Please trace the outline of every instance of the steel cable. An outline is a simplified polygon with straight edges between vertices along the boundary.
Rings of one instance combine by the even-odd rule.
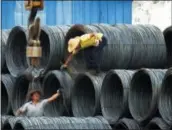
[[[1,70],[4,66],[5,62],[5,45],[7,38],[6,39],[6,34],[3,30],[2,32],[1,41],[1,47],[0,45],[1,49]]]
[[[3,73],[7,73],[8,71],[6,64],[5,53],[6,55],[6,45],[7,41],[10,31],[11,30],[2,30],[1,33],[1,47],[0,45],[1,51],[1,70]]]
[[[165,77],[164,77],[160,93],[159,102],[159,106],[158,104],[159,111],[163,119],[170,125],[172,125],[172,68],[170,68],[166,73]]]
[[[41,121],[39,123],[37,120],[36,121],[34,117],[29,117],[31,118],[25,118],[17,120],[14,126],[14,130],[18,130],[33,129],[42,129],[40,128],[42,124]],[[46,126],[43,127],[46,129]],[[37,117],[36,119],[38,119]]]
[[[74,86],[72,90],[72,100],[71,98],[72,109],[73,115],[77,117],[84,117],[93,116],[101,114],[100,105],[100,97],[102,82],[105,74],[102,73],[96,76],[88,73],[81,73],[80,75],[79,73],[75,80]]]
[[[2,100],[1,105],[2,105],[1,110],[1,114],[12,114],[11,104],[13,101],[12,102],[13,97],[12,99],[12,95],[14,88],[15,80],[16,80],[15,78],[8,74],[5,74],[1,75],[1,102]]]
[[[129,107],[131,114],[135,120],[136,120],[143,125],[148,123],[148,122],[153,116],[157,114],[158,100],[159,94],[161,87],[162,81],[164,77],[166,70],[154,69],[141,69],[137,71],[136,71],[132,78],[131,82],[131,86],[129,96]]]
[[[101,92],[101,101],[100,99],[102,113],[105,118],[106,119],[108,120],[110,124],[114,124],[116,121],[122,117],[130,117],[130,114],[128,106],[128,95],[130,87],[130,84],[134,71],[124,70],[110,70],[106,75],[103,81]]]
[[[5,115],[1,115],[1,125],[2,127],[7,119],[12,117],[13,116]]]
[[[139,125],[135,120],[126,118],[122,118],[124,119],[120,119],[113,127],[113,130],[141,130],[140,126]]]
[[[24,118],[22,117],[17,117],[13,116],[15,117],[10,117],[7,119],[5,121],[1,128],[3,129],[1,130],[13,130],[15,124],[17,120],[22,119]]]
[[[13,28],[12,29],[9,35],[7,42],[6,59],[6,61],[8,69],[12,76],[17,77],[21,72],[25,71],[28,66],[27,64],[26,57],[26,47],[27,43],[26,32],[26,28],[17,26]]]
[[[101,61],[101,69],[103,70],[116,69],[134,69],[143,67],[156,68],[161,68],[165,66],[166,62],[166,48],[164,38],[162,32],[157,27],[149,25],[121,25],[111,26],[107,24],[95,24],[91,25],[75,25],[70,28],[66,35],[65,42],[65,46],[67,49],[67,43],[69,39],[86,33],[95,32],[101,32],[105,35],[102,42],[106,42],[108,45],[104,48],[103,52],[103,55]],[[72,62],[71,63],[70,67],[74,70],[81,70],[85,69],[85,62],[83,58],[84,54],[84,51],[81,51],[80,54],[76,55]],[[67,56],[67,51],[66,54]]]
[[[70,106],[71,100],[70,102],[71,94],[71,89],[73,85],[73,81],[69,74],[65,72],[61,71],[53,70],[55,71],[50,71],[49,74],[48,72],[44,78],[43,84],[44,98],[48,98],[53,95],[53,94],[57,92],[58,89],[61,89],[62,91],[62,96],[60,97],[55,101],[51,103],[47,106],[45,108],[44,112],[45,116],[61,116],[65,114],[66,115],[70,115],[71,113],[71,104]]]
[[[156,117],[154,118],[149,122],[145,128],[145,130],[170,130],[170,126],[167,124],[166,123],[163,119]]]
[[[111,128],[107,121],[102,117],[92,117],[82,118],[68,117],[70,118],[64,117],[55,118],[49,117],[32,117],[30,118],[24,118],[18,119],[14,127],[14,130],[35,129],[111,129]]]
[[[41,27],[41,31],[40,38],[42,50],[42,56],[40,59],[40,66],[36,67],[38,68],[33,68],[31,65],[29,58],[27,58],[28,64],[29,64],[29,68],[25,71],[25,74],[29,80],[32,80],[34,76],[35,77],[43,77],[45,73],[46,73],[50,70],[60,69],[61,63],[64,58],[64,39],[65,35],[69,28],[69,26],[62,26],[58,25],[60,26],[45,26]]]
[[[109,57],[112,52],[114,53],[114,51],[113,47],[116,47],[115,51],[117,51],[117,53],[113,59],[111,59],[115,61],[108,60],[115,65],[116,63],[116,68],[129,68],[134,69],[143,67],[156,68],[160,68],[164,66],[166,62],[165,63],[166,59],[165,53],[166,55],[166,50],[163,36],[161,32],[157,27],[148,25],[123,25],[118,25],[114,26],[114,30],[107,26],[102,24],[101,26],[104,26],[109,32],[107,36],[111,34],[109,33],[114,33],[114,36],[110,38],[113,39],[109,42],[115,43],[107,50],[110,54],[105,56],[103,59],[106,57]],[[161,53],[157,55],[157,53],[152,53],[154,52],[153,50],[160,52]],[[140,59],[139,61],[137,60]]]
[[[166,28],[163,33],[164,35],[165,40],[167,49],[167,56],[168,66],[171,67],[172,65],[172,59],[171,61],[172,57],[172,50],[171,52],[172,47],[171,42],[172,44],[172,26],[171,26],[167,28]]]
[[[42,49],[42,56],[40,66],[40,68],[43,68],[45,72],[52,69],[59,69],[61,64],[60,65],[61,62],[64,58],[64,39],[65,35],[68,30],[70,26],[68,25],[65,26],[43,26],[41,29],[41,33],[40,38]],[[29,60],[26,56],[27,39],[28,35],[26,28],[17,26],[15,27],[14,27],[10,33],[7,46],[7,53],[8,53],[6,57],[7,61],[7,65],[11,74],[16,77],[18,75],[26,70],[30,64]],[[56,62],[53,61],[57,60],[56,61]]]
[[[27,122],[22,122],[26,124],[25,126],[30,129],[58,129],[57,125],[53,124],[53,123],[51,118],[43,117],[31,117],[26,120],[29,120],[29,125],[27,125]]]
[[[101,121],[102,123],[103,121],[103,126],[109,129],[111,129],[111,127],[110,127],[108,122],[105,118],[101,116],[97,116],[97,119]]]
[[[48,71],[49,70],[59,69],[61,64],[61,62],[64,58],[64,41],[65,35],[67,32],[70,26],[68,25],[60,26],[61,25],[57,26],[43,26],[41,29],[41,33],[40,38],[42,49],[42,54],[40,66],[44,69],[44,73]]]

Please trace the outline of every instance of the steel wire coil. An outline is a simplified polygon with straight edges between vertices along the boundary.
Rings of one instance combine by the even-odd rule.
[[[68,25],[59,26],[61,25],[57,26],[43,26],[41,29],[41,33],[40,38],[42,49],[42,55],[41,60],[40,67],[44,69],[44,73],[45,73],[49,70],[52,70],[59,69],[61,65],[61,63],[64,58],[64,41],[65,35],[67,32],[70,26]]]
[[[164,35],[165,40],[167,49],[167,56],[168,66],[171,67],[172,65],[172,59],[171,61],[172,57],[172,50],[171,52],[172,47],[171,42],[172,44],[172,26],[171,26],[167,28],[166,28],[163,33]]]
[[[113,130],[141,130],[141,128],[137,122],[135,120],[127,118],[122,118],[124,119],[120,119],[113,127]]]
[[[12,29],[9,35],[7,42],[6,57],[6,61],[8,69],[12,76],[16,77],[28,67],[26,60],[26,47],[27,43],[26,32],[26,28],[18,26],[17,26],[13,28]]]
[[[1,110],[1,114],[12,114],[11,103],[13,102],[12,99],[12,94],[14,87],[15,82],[15,78],[8,74],[4,74],[2,75],[1,76],[1,102],[2,100],[1,105],[2,105]]]
[[[157,115],[158,101],[159,94],[161,87],[162,81],[164,77],[166,70],[156,69],[141,69],[137,71],[136,71],[132,78],[131,82],[131,86],[129,94],[129,109],[131,114],[135,120],[144,125],[147,124],[150,119],[155,115]]]
[[[6,53],[6,49],[7,51],[6,47],[7,41],[10,31],[11,30],[2,30],[1,33],[1,47],[0,45],[1,51],[1,72],[4,73],[9,73],[7,66],[5,57]]]
[[[14,127],[15,130],[19,130],[30,129],[58,129],[58,126],[56,124],[52,124],[52,118],[50,122],[50,120],[47,119],[49,118],[39,117],[29,117],[31,118],[27,118],[20,120],[16,121],[16,123]]]
[[[155,26],[151,25],[116,25],[115,27],[122,32],[119,34],[123,34],[125,31],[125,35],[119,36],[121,37],[120,39],[124,40],[125,38],[122,37],[129,36],[125,41],[123,41],[123,44],[132,42],[131,53],[131,57],[129,58],[124,59],[122,58],[124,61],[125,64],[127,60],[128,62],[128,68],[139,68],[143,67],[152,68],[161,68],[165,66],[166,64],[166,48],[164,38],[162,33],[160,29]],[[125,54],[125,51],[122,52],[126,55],[128,55],[128,53]],[[159,52],[159,54],[158,55],[155,53]]]
[[[102,73],[96,76],[88,73],[81,73],[80,75],[79,73],[75,80],[74,86],[72,90],[72,97],[71,102],[73,115],[77,117],[84,117],[93,116],[101,114],[100,105],[100,97],[102,82],[105,75],[105,74]]]
[[[69,26],[65,25],[67,26],[45,26],[41,27],[41,33],[40,38],[42,50],[42,56],[40,60],[40,68],[43,68],[45,72],[52,69],[59,69],[61,64],[61,62],[64,58],[64,39],[65,35],[69,28]],[[10,33],[7,44],[7,53],[8,53],[6,57],[7,61],[7,65],[11,74],[16,77],[21,73],[25,71],[30,65],[30,60],[26,56],[27,39],[28,35],[26,28],[17,26],[15,27],[14,27]],[[53,61],[56,60],[56,62]]]
[[[28,118],[22,118],[16,121],[16,122],[13,129],[16,130],[20,130],[35,129],[46,129],[46,125],[43,125],[40,118],[36,117],[38,118],[32,117]],[[51,127],[50,128],[51,130]]]
[[[5,43],[7,39],[6,38],[6,32],[5,34],[2,30],[1,44],[0,48],[1,46],[1,69],[2,69],[5,63]]]
[[[3,126],[5,121],[9,118],[13,117],[12,116],[6,115],[1,115],[1,126]]]
[[[158,117],[153,118],[150,122],[149,122],[145,128],[145,130],[170,130],[170,126],[162,119]]]
[[[130,87],[130,84],[134,71],[126,70],[110,70],[106,75],[103,81],[101,92],[101,101],[100,99],[102,113],[106,120],[107,119],[111,125],[112,124],[113,124],[122,117],[129,117],[131,116],[129,111],[128,104],[128,95]]]
[[[53,94],[57,92],[58,89],[61,89],[62,91],[62,95],[55,101],[46,106],[44,112],[45,116],[61,116],[65,114],[66,115],[70,115],[71,113],[71,104],[70,106],[71,100],[70,102],[71,94],[71,89],[73,85],[73,81],[69,74],[65,72],[61,71],[53,70],[55,71],[52,71],[48,72],[44,78],[43,84],[44,98],[48,98],[53,95]]]
[[[12,116],[8,118],[7,118],[4,123],[2,126],[1,124],[2,128],[1,126],[2,130],[13,130],[15,124],[17,120],[25,118],[23,117],[18,117]]]
[[[6,52],[6,45],[7,41],[10,31],[11,30],[1,30],[1,47],[0,45],[1,51],[1,71],[4,73],[8,73],[8,69],[7,69],[5,56]]]
[[[159,111],[163,119],[170,125],[172,125],[172,68],[170,68],[166,73],[165,77],[164,77],[160,93],[159,102],[159,106],[158,104]]]
[[[69,28],[69,25],[63,26],[62,26],[58,25],[60,26],[45,26],[41,27],[41,33],[40,38],[42,50],[42,56],[40,59],[40,66],[36,68],[33,68],[31,65],[29,58],[27,58],[28,64],[29,64],[29,68],[25,71],[25,74],[29,80],[32,80],[34,76],[35,77],[42,77],[50,70],[52,70],[59,69],[62,63],[62,61],[64,58],[64,39],[65,35]]]
[[[102,117],[90,117],[84,118],[64,117],[55,118],[51,117],[32,117],[30,118],[24,118],[18,119],[14,127],[14,130],[35,129],[111,129],[111,128],[107,121]]]
[[[68,55],[67,48],[67,43],[69,40],[71,38],[82,35],[86,33],[95,32],[100,32],[104,34],[103,42],[107,43],[107,46],[104,48],[102,57],[100,65],[102,70],[117,69],[135,69],[143,67],[156,68],[163,68],[166,64],[166,48],[164,38],[162,32],[157,27],[149,25],[121,25],[111,26],[107,24],[95,24],[91,25],[75,25],[70,28],[66,35],[65,42],[66,51],[66,55]],[[83,57],[84,57],[84,52],[88,49],[84,49],[86,50],[82,51],[77,55],[74,58],[70,65],[70,67],[74,69],[72,70],[80,71],[86,69],[86,64]]]

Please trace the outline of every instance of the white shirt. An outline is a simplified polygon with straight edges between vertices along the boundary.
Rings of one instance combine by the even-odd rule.
[[[32,101],[29,102],[23,105],[20,109],[22,111],[26,114],[26,116],[32,117],[35,116],[33,117],[38,116],[43,116],[44,114],[44,107],[48,104],[48,100],[46,99],[43,100],[36,104],[33,104]]]

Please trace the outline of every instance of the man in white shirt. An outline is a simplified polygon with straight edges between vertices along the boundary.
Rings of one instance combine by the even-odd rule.
[[[30,96],[31,101],[26,103],[20,108],[17,110],[16,115],[19,116],[17,115],[22,115],[24,114],[29,117],[42,116],[43,116],[44,112],[44,109],[47,104],[53,101],[58,98],[61,94],[61,91],[59,90],[57,90],[57,93],[56,93],[49,98],[48,99],[40,100],[41,94],[42,93],[38,90],[34,90],[29,93],[29,98]]]

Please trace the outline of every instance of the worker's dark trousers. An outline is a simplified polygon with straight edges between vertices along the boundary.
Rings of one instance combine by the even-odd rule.
[[[98,47],[90,47],[84,50],[84,56],[86,63],[88,69],[100,69],[100,65],[103,51],[104,46],[105,48],[106,42],[101,42],[103,43],[100,43]]]

